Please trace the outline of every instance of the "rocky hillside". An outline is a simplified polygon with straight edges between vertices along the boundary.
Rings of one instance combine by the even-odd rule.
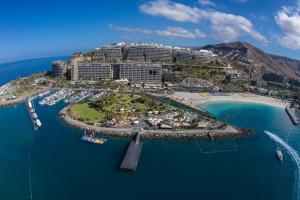
[[[208,45],[201,48],[206,49],[214,51],[217,54],[224,60],[231,61],[235,61],[242,65],[247,66],[251,66],[262,73],[267,72],[272,72],[276,73],[292,78],[300,77],[300,60],[296,60],[280,56],[278,56],[266,53],[260,49],[253,46],[248,43],[244,42],[234,42],[230,43],[226,43],[213,45]]]

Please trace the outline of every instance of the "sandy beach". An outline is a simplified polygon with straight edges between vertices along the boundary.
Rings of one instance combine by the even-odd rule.
[[[179,92],[175,92],[173,96],[179,98],[183,99],[191,104],[195,106],[198,106],[206,103],[218,101],[226,101],[239,102],[252,103],[263,104],[276,107],[285,108],[288,104],[288,102],[282,101],[282,100],[270,97],[262,96],[254,94],[248,93],[234,93],[226,95],[212,95],[208,93],[199,93]]]

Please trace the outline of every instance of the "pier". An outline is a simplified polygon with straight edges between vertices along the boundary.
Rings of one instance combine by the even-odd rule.
[[[286,109],[285,109],[287,113],[292,121],[294,125],[299,125],[300,123],[299,119],[295,116],[294,112],[291,110],[290,105],[286,106]]]
[[[140,157],[142,150],[143,146],[143,142],[140,142],[140,132],[138,132],[136,136],[135,140],[131,141],[129,145],[125,155],[121,164],[120,169],[127,170],[136,171]]]

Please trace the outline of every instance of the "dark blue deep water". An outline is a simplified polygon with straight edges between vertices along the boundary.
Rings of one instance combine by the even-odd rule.
[[[33,73],[42,72],[48,71],[51,70],[51,65],[52,61],[57,60],[65,60],[68,58],[64,56],[61,57],[53,57],[47,58],[35,59],[20,61],[9,63],[0,64],[0,85],[4,84],[9,81],[16,79],[18,77],[22,77],[27,76]]]
[[[147,200],[160,199],[176,199],[249,200],[287,200],[296,199],[295,189],[298,176],[296,165],[288,153],[284,151],[284,162],[280,164],[275,157],[276,144],[264,134],[262,130],[268,130],[280,136],[296,150],[300,152],[300,129],[292,124],[283,109],[256,104],[222,103],[207,104],[202,106],[220,119],[242,127],[255,129],[255,133],[252,137],[211,142],[207,141],[145,141],[144,147],[138,169],[136,173],[122,172],[118,169],[125,150],[128,144],[129,139],[112,138],[104,145],[95,145],[80,141],[81,132],[64,124],[58,117],[58,112],[65,105],[59,104],[53,107],[41,107],[35,102],[36,109],[44,126],[40,131],[34,131],[24,104],[0,108],[0,199],[9,200],[21,200],[30,199],[30,181],[32,190],[32,199],[47,200],[118,199],[143,199]],[[51,59],[40,59],[0,66],[0,80],[2,84],[16,77],[28,74],[25,67],[31,72],[49,70],[51,65]],[[31,181],[28,175],[31,171]]]

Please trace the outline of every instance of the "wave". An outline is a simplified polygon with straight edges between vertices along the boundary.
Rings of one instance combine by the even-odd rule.
[[[292,158],[296,163],[298,171],[298,174],[296,184],[297,184],[295,188],[297,188],[296,193],[296,199],[300,200],[300,195],[299,197],[300,191],[300,159],[298,153],[290,146],[279,137],[276,135],[268,131],[264,131],[270,138],[284,147],[292,157]]]

